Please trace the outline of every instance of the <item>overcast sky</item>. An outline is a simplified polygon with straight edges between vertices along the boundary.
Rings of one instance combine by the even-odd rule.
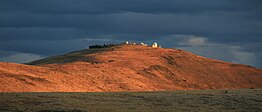
[[[149,44],[156,42],[160,43],[163,47],[183,49],[203,56],[227,61],[237,63],[246,64],[262,68],[262,0],[166,0],[0,0],[0,61],[6,61],[22,63],[50,56],[87,48],[90,44],[117,43],[125,41],[145,42]]]

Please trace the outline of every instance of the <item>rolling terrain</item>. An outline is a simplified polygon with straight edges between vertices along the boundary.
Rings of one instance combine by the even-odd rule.
[[[123,45],[125,44],[104,48],[86,49],[57,56],[50,57],[25,64],[8,63],[0,62],[0,92],[105,92],[128,91],[151,91],[174,90],[189,90],[212,89],[228,89],[251,88],[262,88],[262,70],[251,66],[231,63],[207,58],[181,50],[175,49],[157,48],[153,48],[140,45]]]

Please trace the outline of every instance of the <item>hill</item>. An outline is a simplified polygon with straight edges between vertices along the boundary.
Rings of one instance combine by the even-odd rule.
[[[55,56],[39,60],[27,64],[5,63],[0,63],[0,92],[83,92],[101,92],[124,91],[150,91],[173,90],[187,90],[210,89],[228,89],[251,88],[262,88],[262,70],[251,66],[230,63],[203,57],[182,50],[161,48],[153,48],[140,45],[119,45],[102,48],[85,49],[80,51],[68,53],[63,55]]]

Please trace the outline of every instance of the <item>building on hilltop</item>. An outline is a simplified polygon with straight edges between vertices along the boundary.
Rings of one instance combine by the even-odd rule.
[[[151,47],[154,48],[158,48],[158,44],[155,42],[154,42]]]
[[[153,48],[161,48],[160,44],[159,46],[155,41],[151,46]],[[127,41],[123,43],[126,44],[131,44],[136,45],[138,43],[132,42]],[[148,46],[148,45],[142,42],[139,44],[137,45],[147,46]]]
[[[141,44],[142,46],[146,46],[148,45],[142,42]]]

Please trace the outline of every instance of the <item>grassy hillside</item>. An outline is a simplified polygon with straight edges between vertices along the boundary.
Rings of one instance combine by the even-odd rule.
[[[137,111],[154,112],[187,111],[199,111],[203,112],[218,111],[262,111],[262,89],[246,89],[244,90],[205,90],[183,91],[176,91],[154,92],[112,92],[108,93],[104,92],[98,93],[35,93],[0,93],[0,111],[25,111],[48,112],[61,112],[65,111],[78,112],[115,112],[119,111],[124,112],[132,112]]]
[[[0,63],[0,92],[108,92],[131,91],[138,91],[189,90],[216,89],[262,88],[262,70],[257,68],[245,65],[231,63],[207,58],[190,53],[182,50],[162,48],[155,48],[138,45],[118,45],[105,48],[86,49],[57,56],[50,57],[32,62],[27,64],[5,63]]]

